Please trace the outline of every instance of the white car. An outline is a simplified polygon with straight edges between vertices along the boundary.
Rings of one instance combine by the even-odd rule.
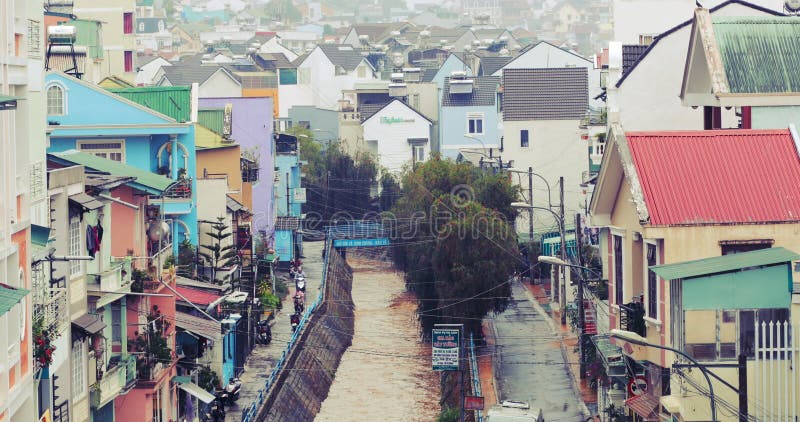
[[[535,411],[532,411],[530,405],[524,402],[510,401],[503,401],[500,405],[492,407],[487,413],[486,418],[486,422],[545,422],[541,407]]]

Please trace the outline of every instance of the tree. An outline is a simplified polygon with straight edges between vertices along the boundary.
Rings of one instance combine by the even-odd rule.
[[[504,309],[512,290],[508,281],[520,259],[513,223],[516,213],[509,205],[518,198],[518,191],[507,177],[490,175],[469,165],[434,158],[405,173],[402,178],[402,195],[384,221],[391,226],[395,243],[393,258],[398,267],[406,271],[407,288],[425,300],[420,302],[419,309],[423,330],[427,333],[435,321],[464,323],[468,329],[479,332],[480,319],[490,312],[498,312]]]
[[[335,31],[333,28],[330,24],[325,24],[323,27],[323,34],[324,36],[328,36],[335,35]]]
[[[225,242],[225,240],[232,236],[232,232],[228,231],[229,226],[224,223],[224,217],[218,217],[217,222],[211,223],[211,229],[206,233],[211,239],[211,243],[199,246],[207,252],[198,251],[198,254],[209,264],[211,272],[209,280],[215,282],[223,283],[226,279],[219,280],[217,276],[219,271],[232,266],[237,262],[238,257],[233,242]],[[233,275],[226,277],[229,279]]]
[[[287,24],[300,21],[301,19],[301,15],[298,9],[294,5],[292,0],[270,0],[266,6],[267,14],[277,21]]]
[[[389,173],[384,173],[380,181],[381,187],[381,191],[379,199],[380,211],[388,211],[392,209],[401,194],[400,186],[395,177]]]

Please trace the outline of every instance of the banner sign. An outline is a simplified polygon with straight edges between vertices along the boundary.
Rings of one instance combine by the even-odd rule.
[[[464,396],[464,410],[484,410],[484,397],[478,396]]]
[[[432,364],[433,370],[446,371],[454,371],[459,370],[460,346],[460,339],[461,329],[455,328],[434,328],[432,331]]]
[[[368,247],[387,246],[391,243],[388,238],[369,238],[367,239],[334,239],[333,246],[337,248],[350,247]]]

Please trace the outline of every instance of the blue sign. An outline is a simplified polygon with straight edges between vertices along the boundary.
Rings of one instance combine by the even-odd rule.
[[[434,328],[432,331],[432,369],[439,371],[454,371],[459,370],[460,348],[460,336],[461,332],[460,328]]]
[[[388,238],[373,238],[371,239],[334,239],[333,244],[334,247],[367,247],[384,246],[388,246],[390,243]]]

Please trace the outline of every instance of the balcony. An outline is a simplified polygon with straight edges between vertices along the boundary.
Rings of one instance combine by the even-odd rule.
[[[192,179],[180,179],[174,183],[159,196],[149,196],[150,205],[162,207],[165,214],[187,214],[191,211],[192,199]]]
[[[154,293],[160,289],[162,285],[159,280],[163,280],[166,284],[174,284],[175,278],[175,266],[168,264],[173,256],[172,243],[166,243],[159,251],[155,252],[152,256],[144,257],[138,261],[133,272],[131,284],[131,291],[138,293]]]
[[[636,333],[643,337],[646,337],[646,326],[644,318],[645,312],[643,304],[636,302],[632,302],[624,305],[619,305],[620,311],[620,329]]]
[[[118,364],[110,369],[91,388],[90,402],[92,407],[96,409],[101,408],[118,396],[122,392],[130,389],[135,384],[136,378],[136,359],[132,356],[127,356],[121,360]]]
[[[131,272],[128,268],[125,272],[125,277],[123,273],[125,262],[117,259],[117,262],[113,262],[109,268],[98,274],[89,274],[88,276],[89,290],[99,290],[105,292],[114,292],[121,289],[130,282],[130,276]]]
[[[167,346],[159,351],[160,356],[154,355],[139,355],[136,362],[136,377],[137,387],[149,388],[159,383],[164,376],[169,373],[172,367],[177,363],[178,359],[177,355],[173,352],[175,345],[175,332],[173,331],[164,338]]]

